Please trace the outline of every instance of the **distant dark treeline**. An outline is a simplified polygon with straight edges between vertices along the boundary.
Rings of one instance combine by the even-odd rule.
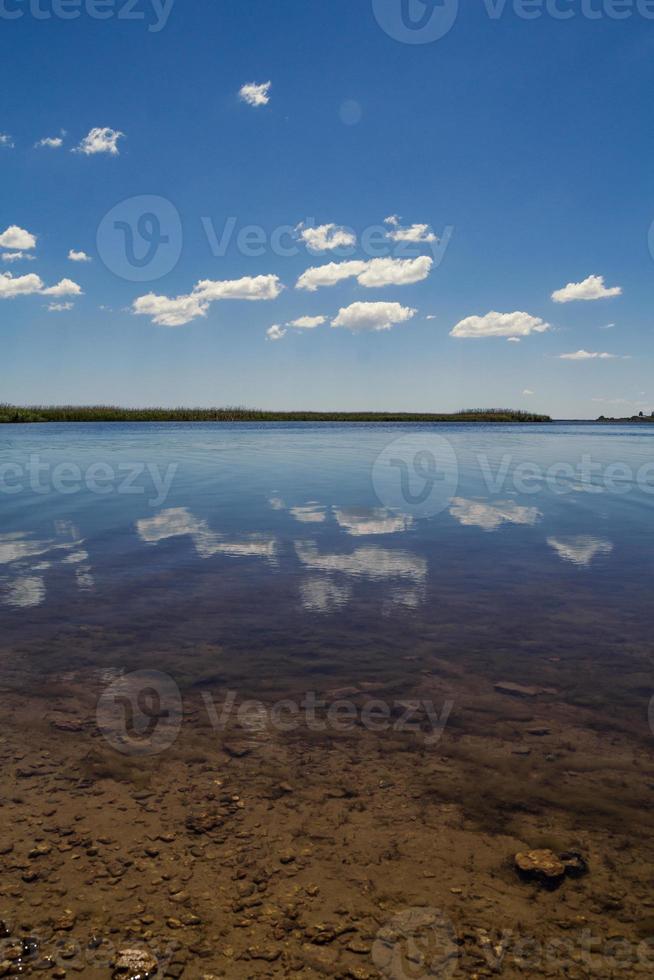
[[[330,412],[307,412],[299,411],[285,412],[267,411],[237,407],[204,409],[200,408],[161,408],[129,409],[111,406],[34,406],[18,407],[0,403],[0,423],[31,422],[215,422],[282,422],[305,421],[352,422],[550,422],[551,417],[527,412],[504,409],[475,409],[452,413]]]

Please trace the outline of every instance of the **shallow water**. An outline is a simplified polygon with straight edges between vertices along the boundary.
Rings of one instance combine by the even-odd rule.
[[[243,690],[351,681],[379,673],[401,680],[412,673],[412,658],[427,646],[445,659],[470,659],[500,672],[530,674],[529,660],[546,653],[572,665],[605,664],[615,670],[623,656],[645,655],[651,626],[651,578],[654,559],[654,427],[559,424],[543,426],[420,425],[210,424],[113,424],[5,426],[0,431],[0,611],[5,652],[20,652],[19,660],[3,658],[13,680],[75,669],[158,667],[186,684],[213,678],[238,682]]]

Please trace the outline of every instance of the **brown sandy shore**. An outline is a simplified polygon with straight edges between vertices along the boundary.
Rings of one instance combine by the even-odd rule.
[[[347,731],[279,730],[265,712],[258,727],[236,723],[218,731],[199,692],[187,695],[178,739],[158,756],[122,755],[99,730],[96,709],[99,686],[80,673],[28,696],[5,687],[1,694],[0,975],[83,976],[372,978],[585,977],[653,976],[654,968],[654,904],[652,850],[654,767],[646,716],[609,724],[602,709],[567,703],[554,684],[518,691],[497,688],[493,679],[427,657],[412,696],[455,705],[439,740],[430,743],[425,716],[421,731],[373,730],[359,723]],[[582,855],[589,873],[557,880],[552,888],[518,877],[514,855],[535,847]],[[347,697],[362,709],[371,698],[393,700],[394,692],[372,680],[326,695],[328,701]],[[541,671],[542,686],[562,678],[554,662]],[[213,690],[214,704],[227,694]]]

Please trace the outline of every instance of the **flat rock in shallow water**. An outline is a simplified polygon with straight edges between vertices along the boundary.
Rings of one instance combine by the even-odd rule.
[[[515,866],[520,873],[528,877],[552,883],[560,880],[564,877],[566,870],[565,864],[553,851],[545,849],[538,849],[524,852],[520,852],[515,855]]]
[[[115,960],[113,977],[125,980],[146,980],[156,974],[158,966],[158,961],[151,953],[144,949],[136,948],[124,948],[118,952]]]

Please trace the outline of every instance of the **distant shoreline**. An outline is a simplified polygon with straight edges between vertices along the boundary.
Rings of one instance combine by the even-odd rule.
[[[172,409],[158,408],[128,409],[111,406],[17,406],[0,404],[0,423],[91,422],[344,422],[419,423],[443,422],[460,423],[552,423],[550,416],[507,409],[475,409],[452,413],[368,412],[329,412],[295,411],[282,412],[240,408],[222,408],[200,409],[182,408]]]

